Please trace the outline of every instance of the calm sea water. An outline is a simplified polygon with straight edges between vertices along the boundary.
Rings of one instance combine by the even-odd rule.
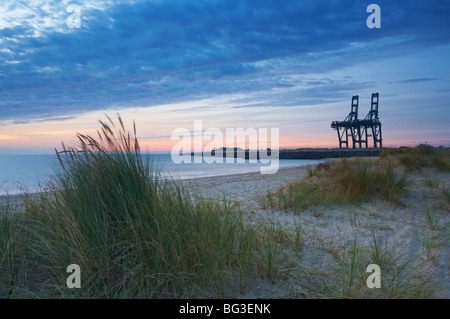
[[[59,164],[56,155],[0,155],[0,194],[13,194],[38,191],[42,187],[54,176]],[[268,164],[254,163],[235,163],[231,164],[221,163],[206,164],[208,163],[185,163],[177,164],[173,163],[170,154],[150,154],[151,160],[163,176],[175,179],[184,179],[215,176],[253,172],[258,172],[261,166],[268,166]],[[320,161],[314,160],[279,160],[280,169],[317,163]]]

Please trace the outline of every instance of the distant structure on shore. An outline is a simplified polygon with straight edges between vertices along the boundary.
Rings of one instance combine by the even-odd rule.
[[[378,116],[378,111],[379,93],[373,93],[371,100],[371,109],[364,119],[358,119],[358,112],[359,96],[357,95],[352,97],[351,111],[343,121],[333,121],[330,126],[337,131],[339,142],[339,148],[349,148],[349,137],[351,137],[352,144],[352,148],[368,148],[368,141],[369,137],[373,137],[373,148],[382,148],[382,142],[381,123]]]
[[[222,148],[212,150],[211,152],[191,152],[190,155],[193,156],[199,156],[206,157],[204,156],[211,157],[209,156],[215,157],[232,158],[253,159],[257,159],[257,160],[269,158],[272,154],[271,148],[256,150],[243,149],[239,147],[230,148],[224,147],[220,147]],[[278,158],[278,155],[275,157]]]
[[[269,148],[265,150],[253,150],[238,148],[230,148],[222,147],[216,150],[212,150],[211,153],[196,152],[192,152],[187,156],[200,156],[204,157],[208,156],[228,158],[239,158],[248,159],[252,158],[258,160],[272,157],[277,159],[284,160],[312,159],[316,160],[320,159],[354,157],[371,157],[380,156],[382,149],[296,149],[272,150]]]

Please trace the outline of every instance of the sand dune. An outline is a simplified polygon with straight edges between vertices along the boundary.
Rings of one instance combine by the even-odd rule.
[[[258,197],[274,191],[290,181],[304,179],[308,174],[309,166],[283,169],[273,175],[262,175],[258,173],[243,174],[197,179],[181,182],[189,190],[205,197],[218,198],[227,198],[241,205],[245,214],[256,222],[264,220],[274,220],[288,231],[293,231],[297,224],[302,224],[306,243],[303,253],[310,257],[303,260],[303,266],[310,267],[325,273],[335,267],[335,254],[341,253],[344,248],[349,246],[356,233],[360,247],[367,247],[371,245],[372,231],[376,230],[378,238],[384,247],[391,247],[401,252],[403,259],[414,259],[419,266],[417,270],[431,275],[441,286],[437,297],[450,298],[450,259],[449,236],[450,214],[441,210],[435,210],[436,229],[432,230],[428,229],[423,212],[424,207],[434,207],[439,204],[440,189],[430,187],[426,185],[426,178],[432,178],[440,181],[440,188],[450,188],[450,174],[433,169],[426,169],[421,173],[415,172],[410,174],[412,184],[403,205],[395,205],[379,200],[359,205],[336,206],[319,210],[309,209],[297,214],[279,210],[260,208]],[[274,290],[266,290],[267,296],[284,296],[279,287]],[[426,248],[425,233],[432,240],[431,248]]]
[[[426,274],[432,274],[433,278],[440,286],[437,296],[443,298],[450,298],[450,259],[449,236],[450,214],[441,209],[435,211],[436,229],[428,229],[423,214],[423,207],[434,207],[439,204],[438,188],[429,187],[426,182],[427,177],[439,180],[441,189],[450,187],[450,173],[444,173],[434,169],[424,169],[422,173],[416,172],[411,173],[412,186],[402,205],[395,205],[380,200],[358,205],[335,206],[330,208],[314,208],[298,213],[273,209],[261,209],[259,198],[269,192],[273,192],[290,181],[306,179],[310,166],[281,169],[275,175],[262,175],[258,172],[178,181],[182,185],[190,192],[206,198],[227,199],[239,205],[249,220],[257,223],[266,220],[276,221],[287,232],[294,231],[297,225],[301,225],[305,243],[302,249],[302,256],[308,257],[301,259],[301,267],[314,269],[319,274],[329,274],[338,271],[336,256],[350,246],[355,235],[358,240],[358,246],[364,249],[371,245],[372,232],[375,228],[380,242],[386,247],[392,247],[401,252],[403,259],[413,258],[418,266],[418,270]],[[252,295],[242,297],[269,297],[273,298],[289,296],[292,291],[301,291],[302,287],[273,287],[269,285],[258,291],[252,290]],[[11,196],[8,198],[0,197],[0,201],[8,201],[20,207],[23,203],[25,196]],[[425,243],[424,234],[428,234],[433,241],[431,246],[427,248]],[[38,193],[29,196],[39,196]]]

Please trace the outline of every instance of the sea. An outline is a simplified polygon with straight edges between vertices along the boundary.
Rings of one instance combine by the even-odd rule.
[[[0,155],[0,195],[10,195],[36,192],[44,190],[49,181],[56,176],[60,165],[56,155],[51,154],[39,155]],[[243,173],[258,172],[262,166],[269,166],[269,164],[255,163],[251,163],[247,160],[243,163],[225,163],[215,163],[209,164],[203,161],[196,163],[193,159],[191,163],[185,163],[175,164],[172,160],[170,153],[165,154],[146,154],[142,156],[149,156],[152,164],[160,173],[162,178],[169,178],[177,180],[227,175]],[[291,167],[295,167],[319,163],[319,160],[279,160],[279,169],[283,169]]]

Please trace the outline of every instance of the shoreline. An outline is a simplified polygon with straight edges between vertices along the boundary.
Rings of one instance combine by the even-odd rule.
[[[200,183],[203,181],[215,179],[223,179],[236,178],[240,177],[244,179],[247,176],[261,175],[270,177],[271,176],[275,176],[282,171],[290,170],[294,170],[300,168],[308,168],[317,166],[321,162],[332,160],[336,159],[323,159],[316,162],[318,163],[299,165],[301,166],[296,166],[280,167],[277,172],[278,173],[264,175],[258,170],[251,172],[240,173],[224,174],[211,176],[195,177],[188,178],[172,179],[175,183],[185,184],[194,183]],[[41,194],[45,194],[46,192],[39,191],[35,192],[29,192],[9,194],[0,194],[0,204],[2,199],[8,198],[11,199],[21,198],[27,196],[35,196]]]
[[[279,160],[288,159],[313,159],[317,160],[321,159],[338,158],[363,157],[379,157],[382,151],[382,148],[360,148],[356,149],[352,148],[338,148],[336,149],[289,149],[279,150],[278,157]],[[217,157],[222,158],[226,158],[230,155],[234,158],[243,158],[248,159],[252,156],[258,159],[262,158],[269,158],[270,155],[265,154],[265,151],[260,150],[252,151],[247,149],[245,150],[236,148],[229,150],[222,148],[218,150],[218,154]],[[189,156],[216,157],[216,154],[213,155],[201,153],[192,152],[189,154],[184,154]],[[231,152],[232,154],[227,154],[227,152]],[[259,153],[263,151],[263,155]]]
[[[184,187],[192,194],[195,193],[205,198],[222,199],[227,198],[234,202],[238,202],[244,205],[244,207],[255,207],[255,197],[266,194],[269,191],[273,191],[286,184],[292,181],[304,179],[308,174],[308,169],[316,167],[318,163],[313,164],[308,164],[300,166],[281,168],[274,174],[263,175],[259,172],[243,173],[189,179],[174,181]]]
[[[336,256],[341,256],[342,252],[351,249],[351,243],[357,240],[361,262],[362,271],[366,270],[363,261],[369,261],[371,256],[368,252],[373,252],[374,243],[383,243],[383,251],[396,252],[395,258],[399,264],[414,262],[415,266],[409,270],[422,274],[433,273],[431,285],[436,284],[436,298],[446,298],[450,297],[450,283],[444,279],[449,276],[448,263],[449,246],[447,241],[440,241],[447,232],[450,219],[440,190],[450,189],[450,172],[443,172],[433,168],[425,168],[420,171],[409,172],[410,180],[409,190],[397,205],[377,198],[366,202],[346,204],[335,204],[328,206],[308,207],[299,211],[287,210],[276,207],[267,207],[261,204],[261,199],[269,192],[273,192],[293,181],[305,179],[309,174],[309,170],[319,165],[315,163],[300,166],[280,168],[276,174],[264,175],[259,172],[241,173],[208,177],[202,177],[173,181],[183,187],[188,193],[219,201],[228,198],[230,205],[236,205],[248,222],[255,225],[273,225],[276,231],[284,236],[299,235],[301,240],[299,248],[302,256],[308,256],[299,261],[301,267],[319,270],[317,278],[330,280],[328,274],[331,268],[336,274],[347,271],[337,261]],[[248,293],[243,297],[281,297],[290,292],[291,287],[262,287]],[[6,201],[11,204],[13,213],[17,207],[21,212],[21,204],[28,197],[46,195],[42,192],[28,194],[0,196],[0,205]],[[428,224],[424,211],[424,206],[429,208],[433,224]],[[290,253],[293,247],[284,243],[282,247]],[[333,158],[321,161],[331,162],[341,160]],[[438,186],[430,185],[430,181],[440,182]],[[425,245],[428,237],[431,245]]]
[[[259,170],[254,172],[241,173],[222,175],[173,180],[177,184],[184,188],[191,195],[197,195],[202,198],[207,198],[215,200],[229,199],[233,203],[238,203],[247,208],[253,208],[257,206],[256,196],[267,194],[267,192],[275,190],[291,181],[305,178],[308,174],[308,169],[315,167],[319,164],[317,163],[291,167],[279,168],[276,174],[262,175]],[[35,199],[47,193],[40,191],[20,194],[0,195],[0,205],[9,205],[16,211],[22,211],[27,198]],[[321,163],[327,160],[320,160]],[[327,159],[331,161],[337,159]]]

